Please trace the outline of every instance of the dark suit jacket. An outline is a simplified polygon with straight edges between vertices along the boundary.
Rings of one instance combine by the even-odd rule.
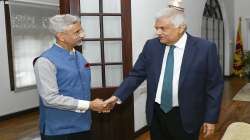
[[[221,99],[224,84],[219,62],[218,57],[217,49],[215,44],[208,41],[200,38],[194,37],[188,34],[186,46],[185,48],[180,72],[178,97],[181,116],[183,125],[185,130],[190,133],[199,130],[201,126],[204,122],[212,123],[216,123],[219,115]],[[147,81],[147,90],[146,113],[147,121],[150,126],[152,119],[154,111],[154,106],[157,88],[160,75],[163,57],[164,55],[165,45],[161,44],[158,38],[156,38],[147,41],[132,70],[114,94],[116,96],[123,101],[146,79]]]

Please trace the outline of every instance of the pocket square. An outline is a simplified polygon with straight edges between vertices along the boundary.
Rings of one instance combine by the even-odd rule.
[[[86,68],[90,68],[90,64],[88,63],[87,63],[83,66]]]

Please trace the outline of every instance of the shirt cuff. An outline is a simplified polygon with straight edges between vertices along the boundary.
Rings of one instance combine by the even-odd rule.
[[[85,112],[89,109],[90,103],[90,101],[83,100],[79,100],[78,103],[77,107],[76,112],[80,113],[84,113]]]
[[[117,102],[115,103],[119,104],[122,104],[122,102],[117,96]]]

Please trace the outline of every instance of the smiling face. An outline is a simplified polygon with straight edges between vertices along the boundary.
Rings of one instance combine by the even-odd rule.
[[[175,27],[171,21],[170,18],[164,17],[160,17],[162,18],[157,19],[154,26],[156,31],[156,33],[159,38],[161,43],[168,45],[172,45],[176,43],[180,38],[185,31],[185,26],[183,26]]]

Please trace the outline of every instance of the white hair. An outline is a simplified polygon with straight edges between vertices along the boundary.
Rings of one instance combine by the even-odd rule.
[[[183,25],[186,26],[186,24],[185,15],[183,11],[176,10],[175,8],[165,8],[163,9],[157,13],[156,17],[156,21],[157,20],[161,18],[166,18],[170,19],[170,21],[175,27],[179,27]]]
[[[54,35],[59,32],[64,32],[66,27],[69,27],[67,26],[77,23],[75,22],[80,22],[79,18],[75,16],[68,14],[64,14],[66,15],[56,15],[50,18],[49,21],[49,28],[50,32],[54,34]]]

